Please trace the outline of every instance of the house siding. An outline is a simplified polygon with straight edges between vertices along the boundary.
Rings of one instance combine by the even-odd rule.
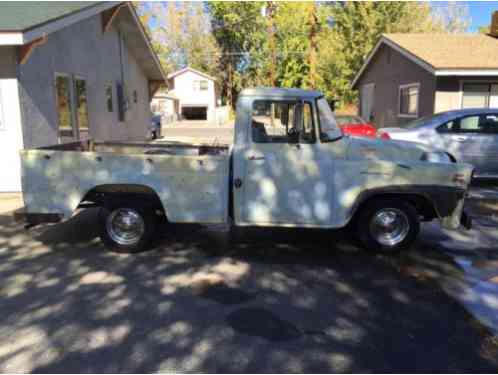
[[[77,76],[86,79],[89,123],[89,136],[94,139],[107,140],[139,140],[145,138],[150,119],[148,81],[135,59],[129,52],[125,41],[122,52],[123,58],[124,81],[130,108],[126,113],[124,122],[118,122],[116,82],[121,81],[121,67],[119,32],[114,26],[104,34],[102,30],[101,16],[100,14],[48,35],[47,43],[35,49],[26,64],[19,66],[19,79],[23,126],[24,144],[26,148],[45,146],[58,142],[58,126],[55,89],[55,73],[63,73]],[[113,112],[108,112],[105,95],[105,85],[111,83],[113,88]],[[133,100],[133,90],[137,91],[137,104]]]
[[[18,91],[17,66],[17,55],[15,47],[3,46],[0,49],[0,118],[1,122],[0,129],[0,148],[2,151],[2,155],[0,159],[0,169],[1,173],[0,186],[0,192],[16,192],[21,190],[21,170],[19,152],[23,147],[23,142],[21,120],[21,114]]]
[[[361,93],[361,86],[370,83],[375,83],[373,109],[374,117],[373,122],[378,128],[383,127],[392,127],[403,126],[403,124],[414,119],[398,117],[399,99],[399,86],[407,84],[416,83],[420,83],[419,94],[419,98],[418,117],[420,117],[432,114],[434,110],[434,104],[436,84],[435,77],[430,73],[395,50],[384,44],[379,49],[366,68],[357,84],[357,88]]]

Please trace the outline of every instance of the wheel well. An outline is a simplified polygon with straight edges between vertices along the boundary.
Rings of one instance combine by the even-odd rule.
[[[425,196],[420,194],[408,193],[384,193],[371,196],[360,202],[354,211],[353,216],[353,220],[355,219],[358,213],[362,211],[363,208],[371,202],[375,200],[387,199],[391,199],[395,198],[408,203],[412,205],[425,221],[429,221],[433,219],[438,216],[435,208],[433,204],[430,199]]]
[[[85,206],[87,203],[94,206],[105,207],[113,204],[130,202],[130,200],[136,200],[140,202],[140,205],[149,207],[160,211],[166,216],[166,211],[156,191],[150,187],[145,185],[131,184],[106,184],[96,186],[87,192],[81,201],[79,206]]]

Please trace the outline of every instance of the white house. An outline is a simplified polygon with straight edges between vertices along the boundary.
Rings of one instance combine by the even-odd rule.
[[[150,99],[166,78],[158,59],[132,5],[126,2],[0,2],[0,192],[15,192],[21,190],[21,173],[19,151],[24,148],[39,147],[91,138],[102,140],[140,140],[146,138],[150,121]]]
[[[179,101],[177,97],[172,94],[162,90],[158,90],[152,99],[151,104],[151,110],[154,115],[161,115],[161,122],[164,124],[175,122],[179,119]]]
[[[216,100],[215,83],[216,79],[204,73],[188,67],[179,70],[168,75],[168,81],[169,93],[179,100],[178,107],[181,118],[185,120],[206,120],[210,123],[216,123]]]

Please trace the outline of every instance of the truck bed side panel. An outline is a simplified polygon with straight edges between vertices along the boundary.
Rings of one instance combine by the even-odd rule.
[[[171,222],[190,223],[219,223],[226,222],[228,213],[228,190],[229,160],[228,156],[215,156],[211,155],[195,156],[127,154],[88,152],[76,152],[45,150],[27,150],[22,152],[23,176],[23,188],[26,211],[30,213],[60,213],[66,218],[71,215],[88,191],[98,186],[111,184],[142,185],[149,187],[157,193],[166,211],[166,215]]]

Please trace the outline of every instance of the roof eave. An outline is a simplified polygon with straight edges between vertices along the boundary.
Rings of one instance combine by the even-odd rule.
[[[436,69],[434,73],[435,76],[498,76],[498,67],[496,68],[446,68]]]
[[[100,13],[119,4],[119,2],[104,2],[85,8],[81,10],[42,24],[38,26],[20,31],[6,31],[0,32],[0,45],[23,45],[57,31],[75,23]]]
[[[166,76],[168,77],[166,78],[171,79],[188,71],[190,71],[202,76],[215,82],[218,80],[214,77],[212,77],[207,74],[187,66],[187,67],[181,69],[171,73]]]
[[[413,54],[397,44],[385,36],[382,36],[367,57],[367,58],[359,71],[353,80],[351,87],[355,89],[359,80],[368,66],[371,60],[375,55],[382,44],[386,44],[388,46],[392,48],[404,56],[430,73],[435,74],[435,69],[432,65]]]
[[[160,74],[162,81],[167,82],[167,75],[164,70],[156,54],[153,49],[152,44],[145,30],[143,25],[140,20],[131,2],[127,2],[128,9],[129,9],[147,45],[149,51],[157,69]]]

